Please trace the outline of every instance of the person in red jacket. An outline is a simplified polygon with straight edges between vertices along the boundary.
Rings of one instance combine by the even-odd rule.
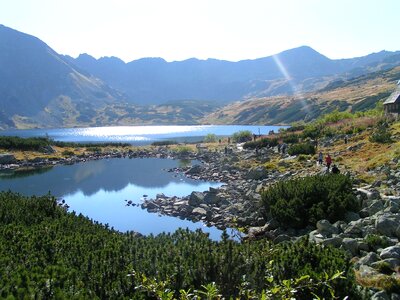
[[[325,158],[326,163],[327,167],[327,172],[329,172],[331,164],[332,164],[332,159],[330,155],[328,153],[327,156]]]

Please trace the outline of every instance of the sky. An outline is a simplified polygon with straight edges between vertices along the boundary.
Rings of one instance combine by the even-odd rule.
[[[194,57],[200,59],[213,58],[234,61],[264,57],[297,47],[307,45],[331,59],[348,58],[362,56],[383,50],[393,51],[400,50],[399,27],[400,0],[227,0],[0,0],[0,23],[17,30],[38,37],[59,53],[76,57],[83,52],[98,58],[105,56],[115,56],[127,62],[146,57],[161,57],[168,61],[180,61]]]

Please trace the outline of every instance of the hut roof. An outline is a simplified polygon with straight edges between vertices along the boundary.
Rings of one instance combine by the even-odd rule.
[[[395,103],[400,100],[400,85],[398,85],[396,89],[386,100],[383,104],[390,104]]]

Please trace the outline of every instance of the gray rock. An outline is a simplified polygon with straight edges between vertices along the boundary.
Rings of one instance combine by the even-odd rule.
[[[363,257],[359,259],[355,265],[356,268],[359,268],[359,266],[364,265],[372,266],[370,265],[373,263],[379,261],[380,258],[379,257],[375,252],[371,252],[369,253]]]
[[[257,167],[251,168],[245,176],[246,179],[258,180],[263,179],[268,177],[268,170],[264,167],[261,166]]]
[[[203,173],[203,167],[200,165],[196,165],[192,166],[188,171],[184,172],[189,175],[196,175],[201,173],[202,171]]]
[[[207,211],[203,208],[199,207],[197,207],[193,209],[192,212],[195,215],[205,216],[207,215]]]
[[[344,220],[347,222],[356,221],[360,219],[360,215],[358,213],[350,211],[348,211],[345,213]]]
[[[12,154],[0,154],[0,164],[11,164],[16,162],[16,159],[14,155]]]
[[[204,199],[204,203],[209,204],[214,204],[218,203],[220,199],[216,193],[212,192],[205,192]]]
[[[383,262],[387,263],[390,267],[390,268],[394,270],[396,268],[400,266],[400,259],[394,258],[386,258],[388,259],[384,259]]]
[[[48,154],[52,154],[56,152],[56,150],[50,145],[46,145],[48,146],[45,146],[40,149],[41,151],[42,152]]]
[[[377,232],[385,236],[394,236],[396,235],[396,231],[399,223],[399,221],[394,219],[393,217],[386,214],[385,214],[378,217],[375,222],[375,225]]]
[[[391,300],[400,300],[400,294],[394,293],[392,293],[391,296]]]
[[[393,258],[400,259],[400,245],[394,245],[396,246],[391,246],[386,248],[381,251],[380,256],[383,259]]]
[[[338,228],[334,226],[327,220],[319,220],[316,225],[318,232],[322,234],[327,236],[331,236],[333,234],[337,234],[338,232]]]
[[[194,192],[191,193],[189,197],[188,204],[191,206],[197,206],[204,202],[204,195],[203,193],[194,191]]]
[[[342,247],[346,250],[350,252],[352,256],[355,256],[358,252],[358,242],[356,239],[348,238],[344,238],[342,242]]]
[[[331,237],[333,238],[328,238],[322,241],[321,243],[324,245],[332,245],[334,247],[340,247],[340,246],[342,243],[343,239],[339,237]]]
[[[371,300],[390,300],[389,296],[388,295],[385,291],[380,291],[378,292],[373,295],[372,294]]]

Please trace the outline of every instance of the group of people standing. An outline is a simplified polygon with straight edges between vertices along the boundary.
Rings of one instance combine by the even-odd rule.
[[[325,161],[327,169],[327,174],[328,172],[329,174],[332,163],[332,159],[329,153],[328,153],[325,158]],[[336,165],[337,164],[333,164],[332,168],[331,173],[337,174],[341,172],[340,171]],[[323,164],[323,156],[322,152],[319,152],[318,159],[319,166]]]

